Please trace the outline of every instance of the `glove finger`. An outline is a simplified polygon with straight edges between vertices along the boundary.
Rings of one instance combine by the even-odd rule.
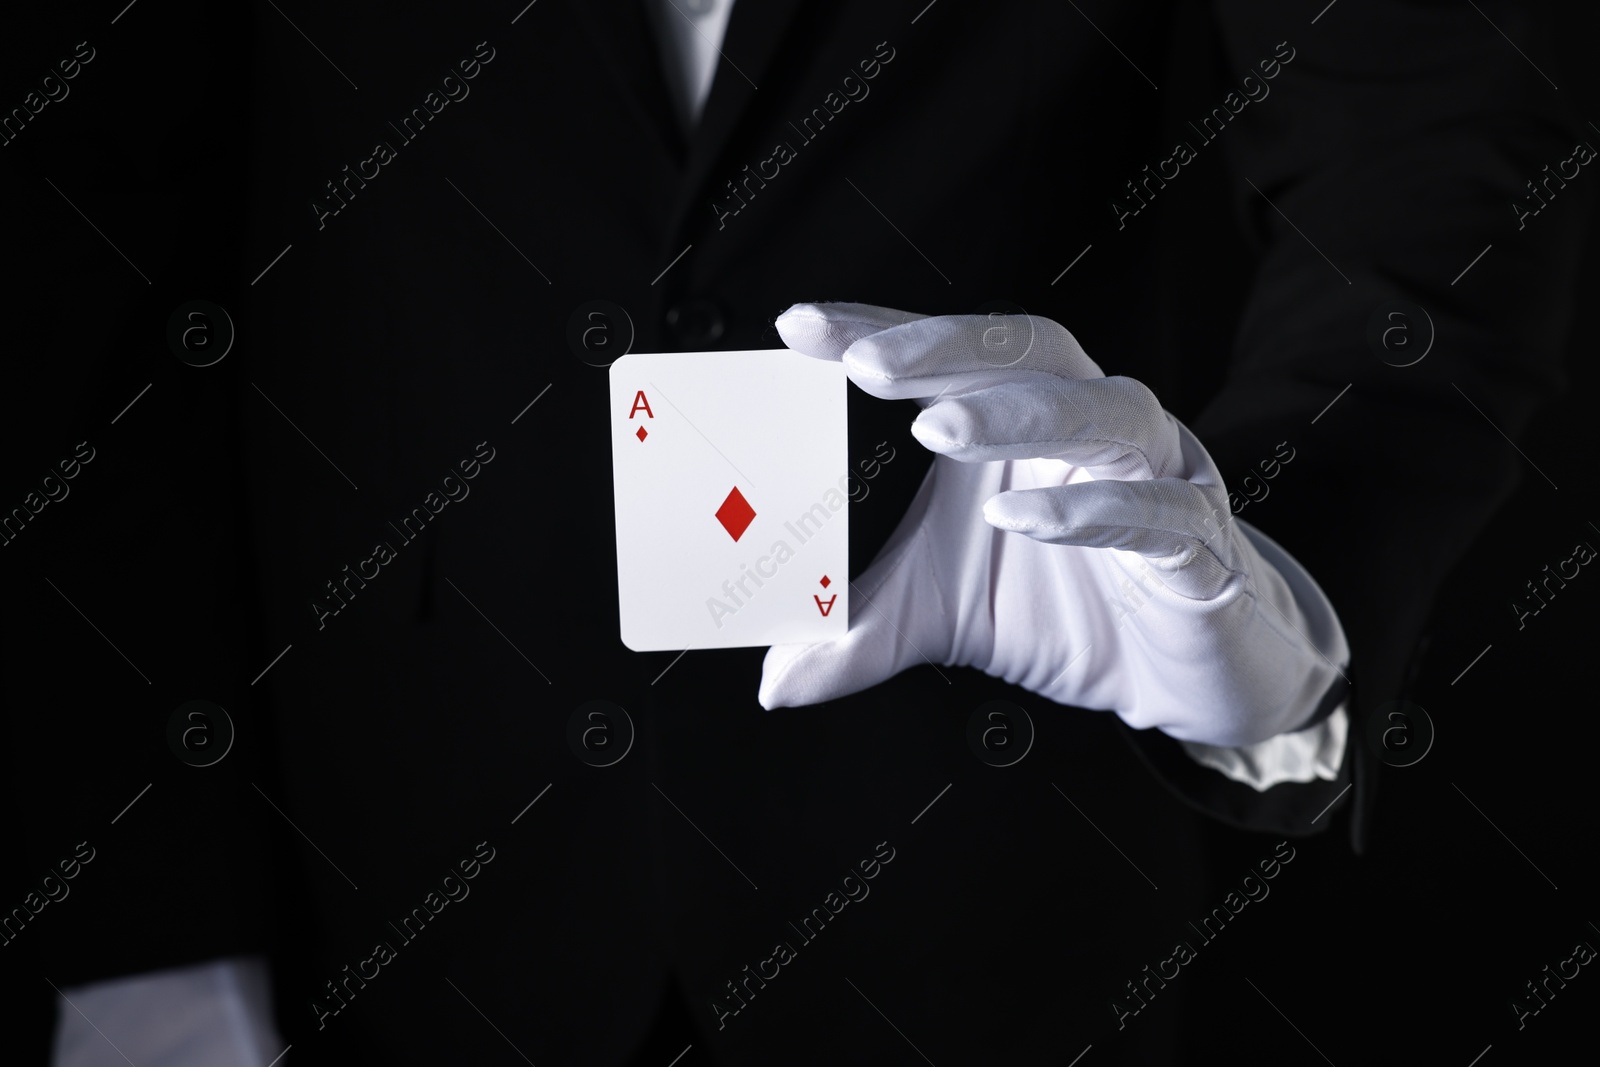
[[[821,304],[802,303],[793,305],[774,321],[781,338],[788,348],[816,358],[839,361],[851,344],[876,332],[926,317],[918,314],[865,304],[840,302]]]
[[[912,425],[913,435],[929,450],[966,462],[1051,458],[1089,469],[1096,478],[1149,480],[1181,475],[1183,458],[1177,426],[1148,388],[1133,379],[1121,376],[1083,380],[1012,380],[959,396],[940,399],[925,409]]]
[[[962,394],[1013,379],[1044,380],[1098,378],[1104,374],[1064,327],[1050,319],[1034,316],[994,316],[971,315],[927,317],[874,332],[852,343],[842,357],[851,380],[865,391],[884,399],[926,399]]]
[[[944,662],[949,657],[951,623],[946,617],[928,559],[925,538],[919,532],[895,551],[880,557],[863,575],[851,582],[849,631],[844,636],[827,642],[771,646],[764,660],[758,698],[764,709],[814,704],[862,691],[920,663]]]
[[[1242,565],[1232,539],[1232,514],[1224,507],[1219,508],[1208,491],[1184,479],[1168,478],[1145,481],[1095,481],[998,493],[984,503],[984,518],[990,525],[1046,543],[1121,550],[1144,556],[1171,590],[1191,599],[1212,600],[1241,576]]]

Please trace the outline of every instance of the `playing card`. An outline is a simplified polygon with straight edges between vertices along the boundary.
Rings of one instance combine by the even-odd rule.
[[[816,642],[844,635],[849,624],[846,372],[841,364],[783,350],[625,355],[611,364],[609,388],[622,642],[637,652]]]

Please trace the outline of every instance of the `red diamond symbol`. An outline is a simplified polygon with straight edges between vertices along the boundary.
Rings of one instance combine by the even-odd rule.
[[[753,520],[756,514],[737,487],[733,487],[715,514],[715,516],[736,543]]]
[[[647,435],[646,429],[641,425],[638,429],[635,436],[642,442],[643,442]]]
[[[826,589],[831,583],[829,578],[825,575],[820,580],[821,586]]]

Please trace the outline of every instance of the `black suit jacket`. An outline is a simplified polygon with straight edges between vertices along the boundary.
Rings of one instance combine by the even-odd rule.
[[[521,11],[323,11],[301,36],[270,8],[222,35],[251,48],[249,67],[215,72],[250,116],[240,167],[192,180],[227,183],[243,214],[222,216],[236,260],[214,284],[237,309],[237,350],[209,372],[169,367],[163,419],[193,419],[207,489],[171,505],[194,523],[134,535],[177,566],[194,611],[167,609],[191,644],[170,665],[181,684],[80,743],[110,778],[77,777],[70,812],[37,833],[41,852],[157,776],[129,768],[129,737],[153,764],[168,758],[147,735],[183,690],[231,708],[241,755],[201,783],[162,762],[175,808],[150,808],[144,839],[116,848],[108,884],[138,885],[179,863],[208,922],[126,922],[129,896],[92,895],[37,944],[71,981],[255,947],[273,949],[286,1036],[307,1062],[381,1054],[398,1062],[508,1058],[507,1041],[535,1062],[618,1063],[642,1037],[670,977],[704,1026],[703,1051],[716,1062],[886,1062],[911,1041],[936,1061],[1058,1062],[1094,1042],[1105,1055],[1155,1063],[1175,1041],[1170,1026],[1120,1027],[1112,1002],[1222,890],[1207,871],[1199,827],[1210,816],[1277,842],[1344,823],[1360,845],[1377,767],[1361,725],[1399,695],[1437,585],[1519,476],[1506,441],[1557,386],[1576,230],[1516,225],[1507,199],[1580,136],[1543,81],[1467,8],[1347,1],[1313,23],[1265,2],[1038,5],[740,0],[699,130],[677,132],[640,5],[552,0]],[[793,302],[836,298],[939,314],[1020,309],[1064,323],[1107,372],[1139,378],[1197,433],[1237,491],[1288,443],[1295,456],[1240,513],[1296,555],[1333,599],[1353,648],[1352,738],[1339,780],[1255,792],[1188,761],[1172,741],[963,670],[925,665],[855,697],[767,714],[755,701],[762,649],[635,655],[618,641],[604,358],[608,352],[776,347],[772,318]],[[850,392],[851,462],[895,450],[852,517],[852,569],[863,568],[903,513],[930,459],[906,431],[915,409]],[[1029,756],[1007,769],[980,763],[966,742],[970,713],[992,698],[1021,705],[1038,731]],[[571,713],[592,699],[621,705],[636,736],[620,763],[588,766],[568,743]],[[1392,367],[1368,341],[1373,316],[1397,298],[1425,308],[1435,347],[1420,364]],[[93,396],[105,420],[139,382],[122,368]],[[1485,5],[1513,39],[1537,39],[1539,25],[1508,5]],[[869,896],[840,904],[841,878],[877,858]],[[610,350],[572,342],[597,321],[610,331]],[[103,598],[126,634],[142,617]],[[1180,96],[1166,80],[1174,67],[1194,69]],[[13,649],[48,643],[12,628]],[[802,920],[833,905],[821,934]]]

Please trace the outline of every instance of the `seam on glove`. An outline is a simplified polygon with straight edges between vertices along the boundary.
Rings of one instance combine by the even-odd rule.
[[[1125,451],[1123,458],[1130,454],[1137,455],[1152,472],[1149,479],[1114,479],[1119,481],[1136,480],[1162,480],[1154,474],[1155,468],[1147,452],[1130,441],[1112,437],[1058,437],[1036,441],[1021,441],[998,444],[958,440],[940,435],[934,435],[925,428],[921,434],[943,445],[951,445],[967,451],[983,448],[1005,449],[1026,447],[1030,448],[1071,443],[1115,444],[1121,446]],[[1110,463],[1090,464],[1073,464],[1092,471],[1095,467],[1108,466]],[[1062,454],[1058,452],[1028,457],[1035,459],[1050,459]]]
[[[1191,552],[1209,548],[1209,540],[1199,540],[1193,532],[1157,526],[1117,524],[1068,525],[1049,522],[1033,522],[1019,525],[1008,523],[990,523],[1008,532],[1027,533],[1031,530],[1040,530],[1067,533],[1098,531],[1124,531],[1135,529],[1168,534],[1184,542]],[[1212,554],[1225,571],[1235,575],[1242,573],[1228,566],[1214,550]],[[1074,542],[1057,542],[1085,548],[1119,548],[1113,545],[1078,545]],[[1168,559],[1177,553],[1170,553],[1162,556],[1144,556],[1148,559]]]
[[[868,600],[874,599],[888,581],[904,564],[907,553],[915,546],[917,538],[913,536],[898,544],[888,548],[884,555],[875,560],[871,566],[882,564],[882,570],[876,582],[869,588],[857,585],[857,589]],[[853,585],[858,579],[851,579]],[[919,527],[918,534],[923,533]]]
[[[1073,532],[1124,531],[1134,528],[1166,533],[1186,541],[1187,556],[1177,569],[1187,567],[1201,550],[1209,551],[1225,575],[1224,586],[1245,576],[1243,572],[1230,567],[1216,552],[1209,549],[1209,541],[1195,541],[1192,534],[1159,527],[1130,527],[1123,525],[1064,526],[1050,523],[1036,523],[1023,526],[992,524],[1001,530],[1030,536],[1030,530],[1052,530],[1063,533]],[[1211,603],[1219,599],[1222,593],[1210,598],[1190,598],[1163,583],[1163,588],[1181,599],[1194,603]],[[1112,546],[1078,545],[1067,541],[1066,546],[1111,551],[1133,551]],[[1178,553],[1156,556],[1145,556],[1141,553],[1133,553],[1154,563],[1175,558]]]
[[[1254,579],[1247,576],[1245,584],[1245,593],[1255,605],[1255,611],[1260,614],[1266,625],[1297,653],[1308,650],[1313,657],[1332,668],[1341,677],[1349,664],[1338,665],[1319,648],[1310,636],[1299,630],[1277,606],[1256,590]],[[1270,612],[1262,611],[1262,603],[1272,608]]]
[[[943,618],[956,621],[949,611],[944,599],[938,573],[934,566],[934,554],[931,545],[928,541],[927,526],[921,526],[918,530],[918,537],[922,541],[924,552],[923,552],[931,578],[931,583]],[[991,598],[993,584],[992,579],[988,584],[991,589]],[[917,539],[913,539],[911,543],[915,543]]]

